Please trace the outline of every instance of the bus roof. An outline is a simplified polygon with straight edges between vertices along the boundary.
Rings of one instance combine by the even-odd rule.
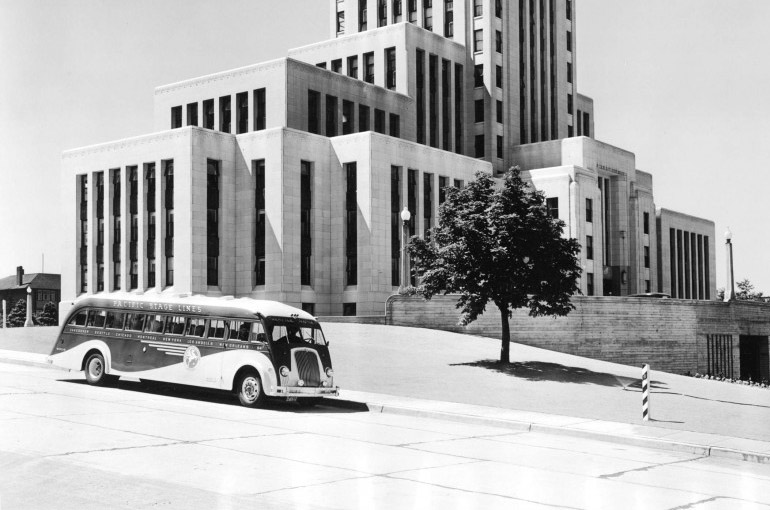
[[[249,298],[213,297],[198,295],[172,295],[152,293],[142,294],[120,293],[102,293],[95,295],[82,296],[72,301],[73,306],[72,311],[88,306],[92,307],[128,309],[151,313],[169,313],[211,315],[227,317],[232,316],[247,316],[259,314],[265,317],[294,317],[302,319],[315,320],[313,316],[302,310],[276,301],[264,300],[257,300]]]

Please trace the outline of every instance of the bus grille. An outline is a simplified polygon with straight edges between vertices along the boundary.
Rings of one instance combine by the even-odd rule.
[[[294,356],[297,366],[299,377],[305,382],[305,386],[318,387],[320,383],[319,363],[317,354],[313,351],[307,350],[294,350]]]

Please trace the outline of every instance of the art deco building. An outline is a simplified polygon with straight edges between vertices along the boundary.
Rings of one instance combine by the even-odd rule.
[[[534,187],[545,192],[552,213],[565,221],[568,233],[583,244],[582,292],[589,295],[623,295],[657,290],[690,300],[714,298],[714,224],[662,209],[656,216],[651,175],[635,169],[634,154],[594,140],[593,100],[577,93],[576,13],[574,0],[330,0],[330,23],[333,39],[289,51],[288,57],[158,87],[155,91],[155,133],[69,151],[63,155],[65,241],[61,309],[76,295],[116,291],[245,296],[279,300],[321,315],[382,314],[385,299],[401,286],[401,209],[411,211],[410,233],[423,236],[434,225],[446,186],[462,186],[479,171],[496,175],[518,164]]]

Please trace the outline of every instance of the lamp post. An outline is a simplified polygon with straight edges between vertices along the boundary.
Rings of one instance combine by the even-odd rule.
[[[27,294],[26,316],[26,320],[24,326],[25,327],[33,327],[32,316],[32,289],[28,286],[26,290]]]
[[[727,279],[724,296],[724,301],[727,302],[735,299],[734,277],[733,264],[732,233],[729,226],[724,235],[725,239],[725,244],[727,263]]]
[[[400,214],[402,221],[402,257],[401,272],[402,272],[400,281],[399,292],[409,286],[409,261],[407,248],[408,238],[408,224],[411,218],[411,214],[406,205]]]

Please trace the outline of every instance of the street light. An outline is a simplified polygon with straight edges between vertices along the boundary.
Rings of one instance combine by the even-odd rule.
[[[402,260],[401,271],[402,273],[400,281],[399,291],[401,291],[407,287],[408,287],[411,282],[407,283],[409,279],[409,261],[407,248],[408,238],[408,225],[411,218],[411,214],[406,205],[400,214],[402,221]]]
[[[27,294],[26,316],[26,320],[24,326],[25,327],[33,327],[32,316],[32,290],[30,286],[27,286],[26,290]]]
[[[724,301],[726,302],[734,300],[735,298],[734,278],[733,265],[732,234],[731,230],[728,227],[724,234],[727,263],[727,282],[724,295]]]

